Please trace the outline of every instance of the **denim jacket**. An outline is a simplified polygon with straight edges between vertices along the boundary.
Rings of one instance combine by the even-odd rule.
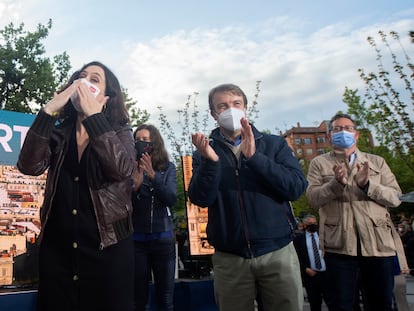
[[[172,214],[170,208],[177,202],[177,176],[175,165],[171,162],[169,162],[165,170],[155,172],[155,178],[152,182],[145,174],[143,183],[137,191],[132,193],[133,215],[133,222],[134,232],[141,233],[153,233],[164,232],[173,230]]]

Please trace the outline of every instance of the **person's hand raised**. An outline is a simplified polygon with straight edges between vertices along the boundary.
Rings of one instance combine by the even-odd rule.
[[[80,83],[78,86],[78,92],[79,102],[84,115],[87,116],[87,117],[97,113],[102,112],[105,105],[109,98],[108,96],[104,96],[104,97],[99,96],[99,94],[96,98],[89,89],[89,87],[84,83]]]
[[[348,171],[346,166],[345,163],[338,163],[340,164],[335,164],[333,167],[334,175],[335,173],[335,178],[340,184],[345,185],[347,184],[348,180]]]
[[[143,170],[151,180],[154,180],[155,178],[155,172],[153,168],[152,163],[151,155],[150,155],[146,152],[142,154],[142,156],[139,161],[139,166],[140,170]]]
[[[241,133],[241,137],[242,141],[241,146],[241,151],[245,158],[248,159],[252,157],[256,151],[255,140],[252,129],[247,118],[242,118],[240,121],[242,126]]]
[[[199,132],[192,134],[192,142],[202,156],[212,161],[218,161],[219,159],[218,155],[216,153],[210,145],[209,142],[208,137],[207,137],[203,134]]]
[[[43,109],[46,113],[50,115],[54,115],[60,111],[68,102],[72,94],[76,91],[80,84],[81,84],[79,80],[77,80],[67,88],[61,92],[59,93],[55,93],[53,98],[45,105]]]
[[[358,163],[357,166],[357,172],[355,175],[355,180],[358,186],[358,187],[363,188],[367,185],[369,178],[369,166],[368,162],[364,162],[362,165]]]
[[[132,185],[132,189],[134,192],[138,190],[138,188],[142,185],[143,181],[143,170],[140,169],[138,165],[138,161],[135,162],[135,167],[134,169],[131,177],[132,177],[133,184]]]

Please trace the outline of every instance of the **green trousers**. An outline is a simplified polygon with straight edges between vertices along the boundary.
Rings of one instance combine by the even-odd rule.
[[[215,298],[220,311],[255,311],[255,301],[258,293],[259,294],[265,310],[270,311],[302,311],[304,298],[298,258],[292,242],[282,249],[254,258],[244,258],[227,253],[216,251],[213,257],[214,285]]]

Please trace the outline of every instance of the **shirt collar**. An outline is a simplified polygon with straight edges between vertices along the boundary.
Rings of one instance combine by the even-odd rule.
[[[241,142],[241,135],[238,136],[235,140],[235,141],[230,140],[224,136],[222,132],[220,131],[219,130],[219,135],[228,143],[234,146],[238,146]]]
[[[353,164],[357,156],[356,149],[349,157],[349,164]]]

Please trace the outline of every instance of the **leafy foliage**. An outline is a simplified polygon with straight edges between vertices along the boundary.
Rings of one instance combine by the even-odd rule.
[[[161,106],[156,107],[161,111],[159,117],[160,125],[160,132],[164,134],[164,139],[172,146],[171,155],[176,164],[177,170],[177,191],[178,199],[176,204],[172,208],[175,222],[179,222],[186,214],[186,194],[184,188],[183,165],[182,160],[182,156],[187,155],[192,155],[193,147],[191,140],[191,133],[194,132],[201,131],[206,134],[207,130],[209,114],[207,109],[204,115],[200,121],[200,113],[196,100],[198,93],[194,92],[193,94],[187,96],[187,100],[184,104],[184,109],[177,109],[178,117],[178,129],[173,127],[169,121]],[[179,133],[181,129],[181,136]]]
[[[128,91],[126,88],[122,88],[122,90],[124,97],[126,107],[129,113],[130,118],[133,129],[137,128],[140,125],[145,123],[149,120],[150,116],[150,115],[146,109],[142,109],[138,107],[137,108],[138,104],[137,101],[129,97]]]
[[[178,222],[184,218],[186,217],[186,208],[185,210],[186,202],[186,196],[184,184],[183,168],[183,164],[181,160],[177,165],[177,201],[175,205],[172,209],[174,212],[174,221]]]
[[[166,139],[170,144],[172,148],[172,156],[175,162],[179,164],[181,156],[188,155],[192,155],[194,149],[191,140],[191,133],[202,131],[203,133],[207,134],[207,128],[209,121],[209,111],[207,109],[202,117],[197,103],[197,98],[198,92],[194,92],[193,94],[187,96],[187,100],[184,104],[184,109],[177,109],[178,117],[177,127],[173,127],[167,118],[167,115],[163,112],[163,108],[160,106],[156,107],[160,110],[159,120],[161,125],[160,130],[164,135]]]
[[[247,117],[252,124],[254,124],[255,120],[259,117],[259,110],[257,109],[258,101],[257,101],[259,96],[260,90],[261,92],[260,85],[261,81],[259,80],[260,81],[256,81],[256,93],[254,94],[254,98],[252,103],[250,104],[248,104],[247,111]]]
[[[379,30],[379,36],[389,58],[389,63],[392,67],[391,71],[387,70],[383,53],[373,37],[368,37],[367,41],[375,49],[378,71],[366,73],[363,69],[359,69],[360,76],[366,85],[364,100],[359,97],[356,90],[345,89],[344,100],[348,107],[348,113],[355,119],[357,126],[361,128],[360,132],[359,147],[363,150],[382,156],[386,161],[395,175],[404,194],[414,190],[414,125],[413,121],[414,93],[412,85],[414,78],[414,68],[409,56],[401,43],[399,35],[392,31],[388,35]],[[399,208],[390,211],[395,214],[402,213],[408,216],[413,214],[412,208],[409,203],[403,203]],[[365,144],[367,136],[372,132],[368,129],[374,129],[379,146],[375,147]],[[390,39],[400,47],[403,59],[401,63],[391,44]],[[410,42],[414,44],[414,31],[408,33]]]
[[[358,90],[352,90],[346,87],[343,96],[343,102],[348,105],[348,109],[347,114],[351,115],[356,125],[359,130],[360,135],[358,141],[358,148],[362,151],[372,153],[374,153],[374,147],[372,143],[373,141],[372,135],[367,122],[369,112],[366,108],[363,101],[361,105],[361,97],[357,95]]]
[[[191,134],[197,132],[201,132],[208,136],[208,130],[210,115],[209,109],[200,111],[197,101],[198,92],[194,92],[193,94],[187,95],[187,98],[182,109],[177,109],[178,117],[177,126],[173,126],[168,119],[161,106],[156,107],[160,110],[159,118],[161,131],[172,148],[171,153],[172,157],[176,164],[177,168],[178,190],[177,188],[178,198],[178,203],[172,208],[177,219],[182,218],[185,213],[185,209],[186,195],[184,190],[183,171],[181,157],[185,155],[193,155],[194,149],[191,139]],[[257,101],[260,91],[260,81],[256,81],[256,91],[253,102],[248,106],[247,115],[252,124],[258,116]]]
[[[47,37],[52,26],[52,22],[50,19],[46,25],[39,24],[34,32],[25,31],[23,23],[16,27],[11,23],[2,30],[0,30],[0,109],[29,113],[34,113],[53,96],[54,92],[66,79],[71,66],[69,61],[69,57],[64,51],[62,54],[54,56],[52,60],[45,56],[45,49],[41,41]]]
[[[306,215],[311,214],[315,214],[315,211],[310,207],[305,191],[296,201],[292,201],[291,203],[294,213],[295,216],[301,218],[301,219]],[[300,161],[305,176],[307,175],[309,163],[311,161],[305,160],[304,161]]]
[[[367,112],[363,116],[368,125],[374,127],[379,143],[395,151],[395,156],[405,163],[410,170],[414,173],[414,163],[413,159],[414,145],[414,125],[412,112],[414,105],[414,93],[412,85],[414,81],[414,66],[411,62],[409,57],[401,43],[398,33],[392,31],[388,35],[382,31],[378,31],[382,43],[388,54],[392,67],[392,71],[387,70],[383,57],[382,51],[373,37],[368,37],[367,41],[374,49],[376,53],[377,65],[378,72],[372,72],[366,73],[363,69],[359,69],[360,76],[366,85],[365,96],[370,105],[366,108],[362,102],[358,112],[365,110]],[[400,45],[402,51],[404,66],[399,60],[390,43],[391,39]],[[414,43],[414,33],[412,30],[409,34],[412,43]]]
[[[197,132],[202,132],[206,135],[208,135],[208,130],[210,114],[208,109],[200,112],[197,100],[198,92],[194,92],[193,94],[187,95],[187,99],[182,109],[177,109],[178,117],[177,127],[173,127],[167,119],[167,115],[163,112],[163,108],[160,106],[156,107],[160,110],[159,120],[161,124],[160,130],[165,135],[167,140],[173,148],[172,155],[175,161],[179,161],[180,157],[184,155],[192,155],[194,149],[191,140],[191,134]],[[259,112],[257,108],[261,81],[256,81],[256,91],[253,102],[248,105],[246,114],[250,122],[254,124],[254,121],[258,118]]]

